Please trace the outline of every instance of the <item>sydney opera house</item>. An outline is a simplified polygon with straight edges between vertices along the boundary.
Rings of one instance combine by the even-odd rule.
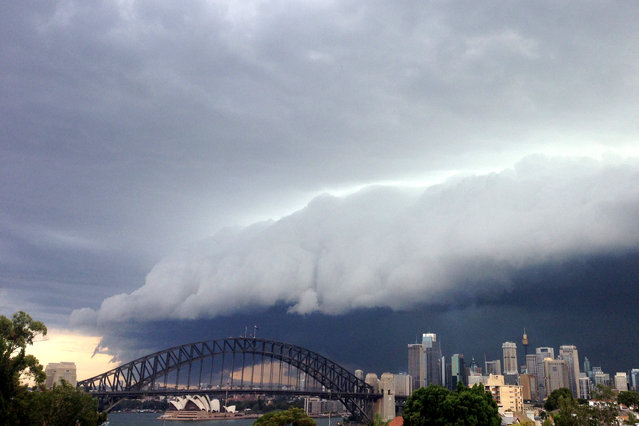
[[[170,408],[160,419],[181,420],[202,420],[216,418],[233,417],[237,414],[235,405],[227,406],[222,406],[219,399],[210,399],[208,395],[187,395],[174,398],[176,399],[169,400]]]

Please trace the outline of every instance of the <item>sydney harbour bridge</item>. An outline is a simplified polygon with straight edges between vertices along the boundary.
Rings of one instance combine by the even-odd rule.
[[[373,419],[373,403],[383,397],[375,389],[335,362],[315,352],[292,344],[264,339],[240,337],[197,342],[173,347],[147,355],[91,378],[78,382],[78,386],[98,398],[102,408],[108,408],[123,399],[147,396],[174,396],[192,394],[218,396],[243,394],[294,395],[314,396],[341,401],[355,420],[367,423]]]

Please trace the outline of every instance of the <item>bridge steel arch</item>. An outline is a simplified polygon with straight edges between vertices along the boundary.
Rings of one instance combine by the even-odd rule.
[[[167,394],[176,393],[169,390],[155,392],[157,380],[164,377],[164,388],[168,373],[176,372],[176,391],[181,368],[188,368],[186,391],[182,389],[179,393],[184,393],[190,389],[191,368],[194,364],[200,363],[200,384],[202,372],[202,362],[206,359],[222,355],[222,368],[224,368],[224,355],[232,355],[233,363],[237,354],[256,356],[278,361],[289,365],[310,376],[335,398],[341,401],[354,418],[369,423],[372,419],[372,403],[381,397],[372,387],[335,362],[313,351],[288,343],[264,339],[239,337],[197,342],[173,347],[147,355],[91,378],[78,382],[77,386],[97,396],[110,398],[111,401],[133,395],[152,394]],[[233,383],[226,390],[230,393],[255,392],[255,388],[251,389],[244,389],[244,379],[239,387],[233,387]],[[199,388],[193,388],[193,393],[197,392]]]

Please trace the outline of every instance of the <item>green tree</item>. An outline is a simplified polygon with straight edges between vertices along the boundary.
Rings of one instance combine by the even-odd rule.
[[[573,401],[573,396],[571,390],[567,388],[561,388],[552,391],[545,402],[544,407],[547,411],[552,411],[558,409],[560,406],[560,401],[563,400]]]
[[[481,385],[475,385],[472,389],[459,384],[456,390],[452,392],[440,386],[432,385],[417,390],[409,398],[404,409],[404,425],[409,426],[442,425],[500,425],[501,421],[496,404],[491,395],[485,391]]]
[[[587,404],[578,404],[576,399],[561,398],[559,401],[559,409],[551,413],[555,426],[587,426],[610,425],[617,425],[616,418],[618,411],[614,402],[604,402],[595,406],[591,406]]]
[[[316,421],[307,416],[303,409],[295,407],[291,407],[285,411],[276,411],[262,415],[254,423],[255,426],[283,426],[287,425],[298,426],[316,426]]]
[[[35,337],[39,335],[46,335],[47,330],[42,322],[35,321],[27,314],[22,311],[15,313],[10,320],[5,315],[0,316],[0,424],[16,424],[18,420],[17,415],[21,400],[28,390],[20,382],[21,378],[32,378],[37,385],[43,383],[46,377],[42,367],[34,356],[26,354],[26,346],[32,344]]]
[[[27,314],[21,311],[14,314],[11,319],[0,315],[0,426],[9,425],[31,425],[36,424],[49,425],[96,425],[106,420],[106,415],[98,414],[96,401],[88,394],[76,389],[64,382],[47,391],[43,386],[46,376],[37,359],[31,355],[26,355],[26,346],[32,344],[37,335],[46,335],[47,330],[43,322],[35,321]],[[21,379],[31,379],[37,384],[33,392],[21,383]]]
[[[639,410],[639,392],[633,391],[621,391],[617,396],[617,402],[625,405],[635,411]]]
[[[72,386],[64,381],[59,384],[54,385],[52,389],[29,392],[23,402],[22,411],[19,416],[24,424],[40,424],[49,426],[84,425],[88,426],[100,424],[106,419],[106,414],[99,414],[97,401],[89,394]]]

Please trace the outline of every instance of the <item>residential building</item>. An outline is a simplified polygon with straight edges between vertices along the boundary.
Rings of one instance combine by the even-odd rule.
[[[524,410],[522,392],[522,387],[517,385],[506,385],[504,382],[504,377],[501,375],[496,375],[490,374],[485,383],[485,387],[486,391],[491,393],[498,406],[499,411],[503,414],[505,411],[520,412]]]

